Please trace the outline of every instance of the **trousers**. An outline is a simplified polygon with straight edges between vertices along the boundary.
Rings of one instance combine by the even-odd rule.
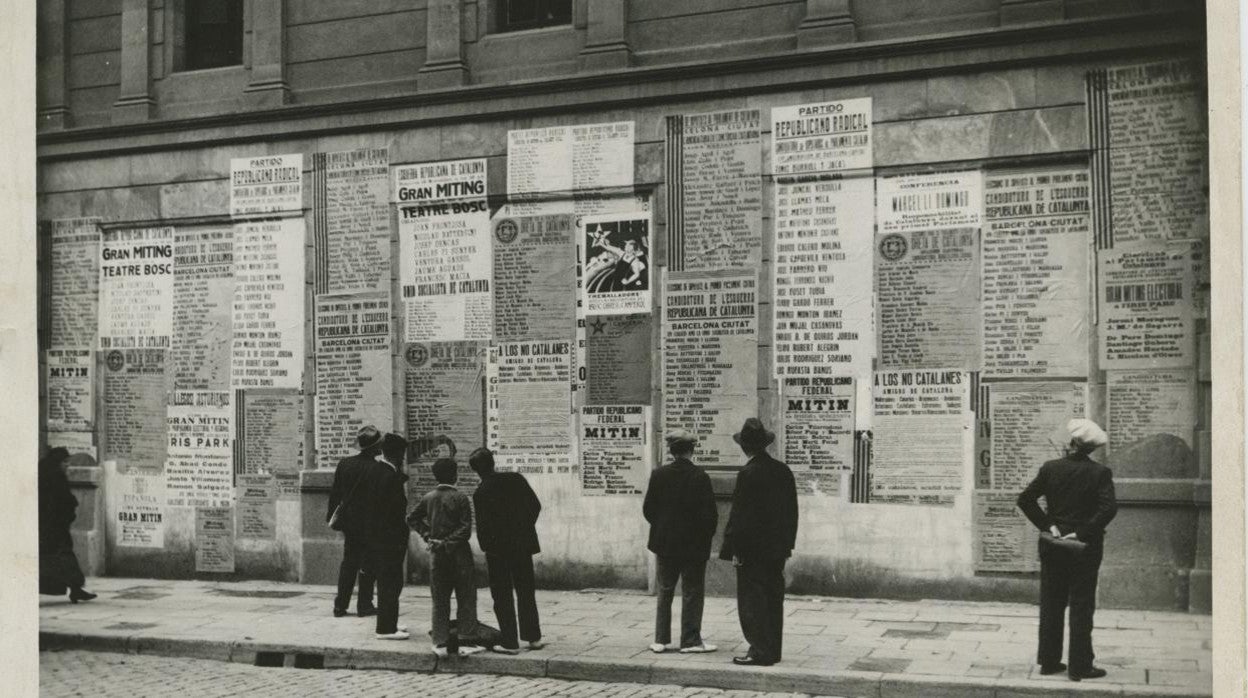
[[[333,608],[344,611],[349,607],[354,589],[358,579],[359,591],[357,603],[357,610],[373,608],[375,579],[371,571],[366,569],[365,560],[367,545],[363,535],[357,532],[344,532],[344,540],[343,557],[339,569],[337,593]]]
[[[446,644],[450,633],[450,601],[452,593],[456,596],[457,632],[461,637],[474,635],[477,631],[476,592],[473,558],[470,546],[466,542],[431,553],[430,590],[432,601],[432,623],[431,634],[434,646]]]
[[[671,640],[671,608],[678,578],[681,583],[681,594],[682,598],[681,617],[680,648],[702,645],[701,627],[704,605],[706,560],[661,556],[657,556],[657,604],[655,628],[655,643],[667,645]]]
[[[535,596],[535,586],[532,554],[509,554],[487,553],[486,558],[493,608],[501,634],[500,644],[506,648],[517,649],[521,639],[531,642],[541,639],[540,621]],[[517,610],[519,623],[517,628]]]
[[[785,560],[781,559],[747,559],[737,569],[737,595],[739,620],[744,636],[750,647],[749,654],[763,661],[778,662],[782,659],[783,610],[785,581],[783,573]]]
[[[377,607],[376,634],[391,634],[396,632],[399,612],[399,598],[403,585],[403,570],[406,553],[406,545],[369,545],[366,565],[372,572],[376,581]]]
[[[1098,576],[1103,554],[1103,545],[1098,542],[1078,553],[1040,544],[1040,607],[1039,636],[1037,660],[1040,665],[1053,665],[1061,662],[1066,609],[1069,605],[1070,642],[1068,667],[1071,672],[1080,672],[1092,668],[1094,657],[1091,640]]]

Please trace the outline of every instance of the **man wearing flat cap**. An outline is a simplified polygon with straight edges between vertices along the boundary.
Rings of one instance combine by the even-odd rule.
[[[1107,672],[1095,666],[1091,639],[1098,573],[1103,554],[1104,528],[1115,516],[1117,509],[1111,469],[1088,458],[1091,453],[1108,442],[1106,433],[1091,420],[1074,419],[1067,423],[1070,440],[1064,457],[1044,463],[1035,478],[1018,497],[1017,505],[1041,532],[1040,551],[1041,568],[1039,640],[1037,658],[1041,674],[1054,674],[1066,670],[1070,679],[1078,680],[1104,677]],[[1070,609],[1070,640],[1068,665],[1061,663],[1064,619],[1067,605]],[[1045,497],[1046,507],[1042,509],[1036,500]]]
[[[343,532],[344,540],[343,555],[339,570],[337,594],[333,606],[333,617],[345,617],[358,578],[359,591],[357,603],[357,615],[362,617],[377,614],[373,601],[375,582],[373,574],[365,568],[364,558],[367,547],[364,531],[364,510],[368,506],[365,494],[360,487],[364,475],[380,449],[384,437],[374,426],[369,425],[360,429],[357,435],[359,453],[341,460],[336,467],[330,493],[326,518],[328,524],[338,510],[338,518],[335,528]]]
[[[697,441],[685,429],[673,429],[665,438],[673,460],[652,472],[643,503],[643,516],[651,524],[647,548],[657,556],[657,606],[654,642],[649,647],[654,653],[664,652],[671,640],[671,607],[677,581],[681,581],[682,605],[679,651],[683,653],[712,652],[717,647],[704,642],[701,633],[704,598],[705,570],[718,520],[710,477],[690,461]]]
[[[733,437],[749,460],[736,478],[731,511],[725,529],[720,559],[732,561],[737,570],[737,597],[739,621],[750,648],[747,655],[733,658],[734,664],[766,666],[782,661],[783,606],[785,586],[784,565],[795,545],[798,519],[798,505],[794,477],[786,464],[770,456],[766,450],[776,437],[756,418],[749,418]]]

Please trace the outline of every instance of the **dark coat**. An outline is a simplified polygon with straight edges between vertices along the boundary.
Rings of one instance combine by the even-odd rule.
[[[473,502],[476,512],[478,542],[483,552],[502,555],[513,554],[535,554],[541,551],[535,527],[541,510],[541,503],[523,475],[519,473],[495,473],[482,479],[473,495]]]
[[[39,536],[39,551],[45,553],[72,550],[71,524],[76,518],[77,499],[72,493],[66,476],[60,469],[46,469],[40,472],[38,479]]]
[[[387,463],[375,460],[368,463],[357,496],[364,495],[362,499],[363,513],[363,525],[361,531],[367,545],[374,547],[406,547],[410,536],[410,530],[406,521],[407,509],[406,483],[409,477]]]
[[[730,561],[734,555],[742,559],[782,560],[789,557],[795,544],[798,521],[798,504],[794,477],[787,465],[764,452],[753,457],[738,474],[734,491],[732,508],[725,528],[723,545],[719,558]]]
[[[1116,516],[1117,508],[1111,469],[1083,455],[1074,455],[1044,463],[1036,476],[1018,497],[1017,505],[1038,529],[1047,532],[1051,525],[1056,525],[1063,535],[1073,532],[1080,541],[1097,544],[1103,540],[1105,526]],[[1037,500],[1042,496],[1046,499],[1047,511],[1041,509]]]
[[[367,497],[363,490],[362,478],[371,463],[375,462],[371,456],[358,454],[342,459],[337,466],[331,487],[326,518],[327,523],[340,503],[346,500],[341,516],[343,533],[359,533],[364,525],[365,511]]]
[[[662,466],[652,473],[643,504],[643,516],[651,524],[647,549],[661,556],[703,561],[708,559],[718,520],[711,480],[707,474],[687,459],[678,457],[670,464]]]

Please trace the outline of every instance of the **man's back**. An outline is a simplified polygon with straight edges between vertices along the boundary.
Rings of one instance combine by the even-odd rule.
[[[718,520],[713,491],[709,476],[687,459],[680,458],[655,470],[650,479],[643,505],[644,516],[651,525],[647,549],[659,555],[678,557],[707,559]]]
[[[373,461],[359,454],[341,459],[336,468],[330,494],[326,519],[328,521],[339,504],[344,504],[340,517],[342,521],[342,531],[360,531],[364,525],[364,501],[366,497],[363,484],[363,478],[369,465]]]
[[[742,557],[787,558],[794,547],[798,523],[798,506],[794,476],[786,464],[763,452],[753,457],[738,475],[729,522],[725,529],[724,544],[720,557],[728,560],[734,555]]]
[[[1074,455],[1044,463],[1037,475],[1018,498],[1018,505],[1035,525],[1042,530],[1047,530],[1050,525],[1056,525],[1063,534],[1074,532],[1081,541],[1094,542],[1101,539],[1105,527],[1117,512],[1111,469],[1084,456]],[[1048,511],[1041,510],[1036,500],[1041,496],[1045,498]]]
[[[366,463],[362,482],[356,496],[362,495],[361,504],[365,522],[364,531],[369,543],[375,545],[405,545],[410,535],[405,519],[407,504],[405,486],[407,476],[388,463],[376,461]]]
[[[516,473],[493,473],[482,479],[473,496],[478,522],[478,542],[484,552],[495,553],[521,553],[534,554],[540,551],[535,525],[541,509],[540,502],[522,474]]]
[[[453,543],[467,542],[472,530],[472,514],[471,505],[466,495],[449,485],[438,485],[435,489],[424,495],[408,519],[409,523],[425,538]]]

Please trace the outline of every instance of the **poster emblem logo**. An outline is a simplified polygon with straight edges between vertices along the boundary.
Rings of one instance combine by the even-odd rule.
[[[410,344],[405,351],[405,358],[409,366],[413,368],[420,368],[429,360],[429,351],[427,346],[423,344]]]
[[[113,350],[108,353],[106,357],[106,365],[110,371],[116,372],[122,369],[125,364],[124,353],[118,350]]]
[[[498,241],[504,243],[510,243],[514,241],[518,235],[518,227],[514,220],[508,218],[500,221],[495,228],[495,236]]]
[[[879,250],[882,257],[889,261],[896,261],[904,257],[908,251],[908,244],[904,236],[894,233],[886,236],[882,239],[879,245]]]

